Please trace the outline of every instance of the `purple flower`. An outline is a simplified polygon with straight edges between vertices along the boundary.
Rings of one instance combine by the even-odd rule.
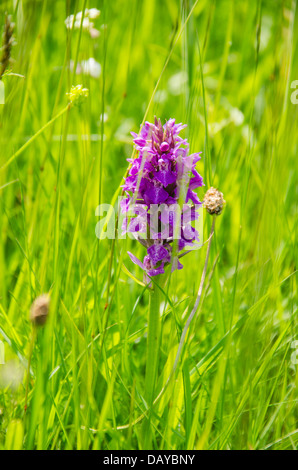
[[[190,224],[199,217],[195,207],[202,204],[197,195],[193,190],[203,185],[203,179],[196,169],[196,164],[200,159],[200,153],[189,154],[189,143],[178,135],[186,125],[176,124],[173,118],[162,125],[160,119],[155,119],[154,123],[145,122],[139,134],[132,133],[138,156],[134,160],[128,159],[131,165],[123,187],[126,196],[121,205],[122,213],[132,215],[130,222],[124,219],[123,230],[134,233],[148,251],[142,262],[129,252],[130,259],[142,268],[148,276],[152,276],[164,273],[164,269],[166,265],[172,264],[172,269],[179,269],[183,267],[179,261],[177,256],[180,251],[198,241],[198,233]],[[140,234],[150,234],[150,238],[146,240],[139,238]],[[173,239],[178,238],[177,250],[173,250]],[[172,214],[173,207],[177,207],[176,214]],[[177,236],[177,221],[180,223]],[[173,251],[178,251],[174,260]],[[181,201],[181,193],[185,200]]]

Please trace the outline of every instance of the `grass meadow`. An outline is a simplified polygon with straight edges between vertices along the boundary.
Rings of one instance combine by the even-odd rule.
[[[0,0],[0,28],[3,32],[7,12],[15,25],[9,61],[1,80],[5,88],[5,104],[0,104],[0,343],[4,355],[0,369],[0,449],[199,450],[296,450],[298,446],[297,373],[298,356],[297,287],[296,268],[298,117],[297,81],[298,77],[298,14],[296,0],[114,0]],[[191,152],[203,152],[197,167],[206,185],[196,191],[201,201],[210,185],[222,190],[226,203],[222,214],[217,219],[200,306],[186,334],[179,362],[168,384],[184,325],[196,299],[205,260],[207,244],[183,258],[184,269],[173,272],[160,294],[157,376],[150,386],[157,401],[148,405],[145,375],[148,362],[148,288],[143,283],[142,270],[131,262],[127,250],[142,258],[145,249],[133,239],[98,239],[94,231],[100,219],[96,208],[101,203],[116,205],[133,147],[131,131],[138,132],[144,120],[154,121],[154,116],[188,124],[182,135],[188,138]],[[32,302],[43,293],[49,293],[51,299],[49,316],[44,328],[34,328],[29,319]],[[87,8],[100,10],[92,31],[66,26],[64,19]],[[78,83],[90,91],[79,106],[68,106],[67,92]],[[204,242],[208,239],[212,218],[204,211]],[[83,67],[91,57],[97,67]]]

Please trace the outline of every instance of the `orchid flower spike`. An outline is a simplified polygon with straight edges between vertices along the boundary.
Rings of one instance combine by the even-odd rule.
[[[167,265],[172,264],[172,270],[179,269],[183,267],[178,258],[181,251],[199,241],[199,235],[197,230],[191,226],[191,222],[198,219],[198,207],[202,205],[194,189],[203,185],[203,179],[196,169],[196,164],[200,159],[200,153],[189,154],[189,146],[188,141],[179,135],[185,125],[175,123],[175,119],[170,119],[162,126],[160,119],[155,119],[155,123],[145,122],[139,134],[133,133],[135,148],[137,152],[137,158],[129,159],[130,167],[123,188],[126,197],[121,201],[121,213],[133,215],[129,222],[126,216],[122,228],[124,233],[131,232],[148,249],[142,263],[132,253],[128,253],[134,263],[140,266],[144,271],[146,275],[153,276],[164,273],[164,269]],[[176,248],[174,242],[177,238]]]

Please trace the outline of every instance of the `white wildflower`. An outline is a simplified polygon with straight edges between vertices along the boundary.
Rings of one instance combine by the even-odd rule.
[[[88,10],[88,14],[89,18],[94,19],[98,18],[99,17],[101,12],[99,12],[101,11],[95,8],[92,8]]]
[[[99,77],[101,73],[101,65],[92,57],[85,61],[82,61],[80,65],[81,65],[83,73],[87,75],[89,75],[94,78],[99,78]]]
[[[77,64],[76,70],[76,74],[81,74],[88,75],[94,78],[98,78],[101,74],[101,64],[94,59],[92,57],[87,60],[82,61]],[[69,65],[70,71],[73,72],[74,68],[74,61],[70,59]]]
[[[70,15],[70,16],[66,18],[65,23],[67,29],[72,29],[75,18],[74,15]]]
[[[82,23],[83,12],[78,12],[75,16],[71,15],[65,19],[65,24],[67,29],[80,29],[82,24],[83,31],[89,33],[92,38],[97,38],[101,32],[94,27],[94,23],[89,19],[95,19],[99,17],[100,11],[95,8],[89,10],[85,9],[83,21]]]

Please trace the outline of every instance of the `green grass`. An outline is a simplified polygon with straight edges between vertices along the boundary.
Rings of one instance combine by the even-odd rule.
[[[76,0],[2,0],[0,8],[0,26],[4,25],[5,11],[13,15],[16,43],[12,50],[11,72],[21,75],[4,75],[6,103],[0,107],[0,339],[5,345],[5,364],[0,366],[0,449],[140,449],[151,446],[155,449],[298,449],[297,372],[295,342],[298,338],[296,260],[297,199],[296,182],[297,159],[298,105],[291,103],[291,82],[298,79],[297,18],[296,0],[281,1],[185,0],[80,1]],[[144,249],[131,240],[98,240],[95,235],[97,204],[116,202],[133,148],[130,131],[137,131],[144,118],[152,121],[155,115],[164,120],[172,117],[189,125],[185,131],[192,151],[204,151],[198,167],[207,185],[198,192],[200,199],[211,184],[223,192],[227,204],[216,225],[200,307],[191,325],[176,372],[157,402],[148,407],[165,385],[173,367],[181,333],[197,296],[207,245],[183,258],[184,269],[173,274],[169,285],[160,291],[159,347],[146,379],[146,358],[150,292],[127,274],[127,270],[142,281],[142,271],[130,262],[127,249],[141,258]],[[64,19],[83,8],[99,7],[102,16],[94,22],[101,32],[99,39],[91,39],[85,31],[66,32]],[[29,316],[31,302],[43,292],[52,294],[49,321],[31,344],[32,332]],[[100,78],[72,74],[67,66],[70,59],[78,63],[93,56],[103,67]],[[79,82],[89,89],[89,96],[80,107],[67,108],[67,91]],[[204,239],[208,238],[212,220],[204,214]],[[28,382],[28,407],[25,413],[27,378]],[[33,352],[29,367],[30,348],[33,343]],[[156,372],[156,384],[150,381]],[[148,348],[154,352],[156,342]]]

